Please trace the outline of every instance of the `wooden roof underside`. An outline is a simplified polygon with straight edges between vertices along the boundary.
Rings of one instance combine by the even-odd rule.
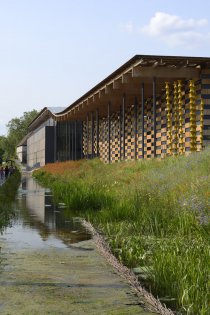
[[[201,69],[210,68],[210,58],[200,57],[180,57],[158,56],[136,55],[89,91],[77,100],[63,111],[59,113],[54,114],[50,112],[45,108],[36,119],[41,119],[41,115],[45,117],[50,116],[57,120],[85,120],[87,114],[98,109],[100,118],[107,115],[107,106],[108,102],[111,102],[111,110],[114,111],[119,110],[120,106],[122,103],[122,96],[126,94],[126,103],[133,104],[135,96],[138,98],[138,102],[140,102],[141,90],[142,83],[144,83],[145,95],[145,99],[152,97],[153,78],[156,77],[156,94],[159,95],[164,91],[166,81],[171,83],[175,80],[183,80],[194,79],[196,80],[200,78]]]

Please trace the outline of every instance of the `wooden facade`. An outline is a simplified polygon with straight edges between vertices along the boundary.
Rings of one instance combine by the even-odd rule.
[[[68,138],[69,128],[75,124],[79,126],[80,134],[77,133],[77,141],[81,147],[77,147],[77,155],[70,152],[72,148],[68,148],[68,154],[62,156],[62,160],[69,159],[73,156],[79,158],[83,157],[88,158],[98,157],[108,164],[122,160],[146,159],[170,155],[187,154],[192,151],[199,151],[210,142],[210,58],[192,57],[147,56],[137,55],[130,60],[101,82],[62,112],[51,115],[57,122],[57,130],[62,129],[63,137]],[[68,125],[66,129],[62,127],[65,123]],[[66,143],[60,139],[57,143]],[[60,160],[58,153],[56,160]]]
[[[171,145],[170,142],[169,127],[167,123],[167,113],[165,91],[160,95],[156,97],[155,106],[152,97],[144,101],[143,107],[141,97],[134,97],[133,102],[122,106],[119,111],[111,112],[107,108],[107,115],[99,120],[99,126],[98,131],[96,121],[89,120],[83,121],[83,152],[85,157],[98,156],[105,162],[115,162],[121,160],[161,157],[172,154],[176,155],[180,154],[181,143],[180,140],[180,115],[182,118],[183,140],[183,153],[190,152],[190,142],[191,138],[190,129],[190,124],[189,81],[181,82],[181,94],[182,104],[181,116],[178,111],[178,100],[175,108],[174,103],[174,88],[171,84],[170,97],[171,135]],[[202,85],[201,80],[195,81],[196,93],[196,98],[195,102],[196,112],[196,118],[195,122],[196,128],[196,150],[200,151],[204,145],[201,144],[201,125],[200,120],[202,113],[202,98],[204,101],[204,118],[203,137],[205,145],[210,138],[210,127],[209,123],[210,115],[210,93],[206,94],[202,93]],[[96,149],[99,145],[99,153]],[[210,70],[209,72],[209,81],[210,79]],[[97,138],[99,143],[97,146]]]

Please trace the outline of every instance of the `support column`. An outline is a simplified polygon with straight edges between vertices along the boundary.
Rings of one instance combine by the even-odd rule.
[[[75,160],[77,160],[77,121],[75,121],[74,126],[74,134],[75,138],[74,136],[75,140],[74,146],[75,150]]]
[[[69,160],[71,160],[71,121],[69,121],[68,126],[68,134],[69,132],[68,137],[68,150]]]
[[[123,152],[122,157],[124,161],[125,159],[125,106],[126,96],[124,93],[123,97],[122,108],[122,139],[123,137],[122,142],[122,146]]]
[[[97,108],[96,113],[96,145],[97,157],[99,157],[99,112]]]
[[[72,160],[72,143],[71,130],[71,126],[72,122],[70,120],[69,122],[69,160]]]
[[[80,138],[81,144],[81,159],[83,159],[83,120],[81,123],[81,140]]]
[[[108,161],[110,164],[111,160],[111,155],[110,140],[110,133],[111,121],[110,117],[111,118],[110,116],[111,112],[111,104],[109,101],[108,106]]]
[[[54,119],[53,126],[54,124],[54,164],[56,162],[57,158],[57,123]]]
[[[73,162],[74,159],[74,123],[72,120],[71,125],[71,158]]]
[[[94,157],[94,114],[92,111],[91,116],[91,148],[92,160]]]
[[[87,152],[86,157],[88,160],[88,155],[89,141],[89,121],[88,114],[87,112],[86,121],[86,142],[87,140],[86,148]]]
[[[65,161],[67,161],[68,157],[68,122],[66,119],[65,126]]]
[[[120,140],[119,138],[120,153],[120,160],[122,160],[122,151],[121,153],[122,145],[122,138],[121,140],[122,136],[122,129],[121,131],[122,127],[122,105],[120,105],[119,120],[119,136]]]
[[[60,155],[59,151],[60,149],[59,144],[59,140],[58,142],[60,135],[60,122],[58,121],[56,121],[56,152],[57,150],[56,155],[56,160],[59,161],[60,161]]]
[[[138,155],[137,148],[138,150],[138,142],[137,144],[138,139],[137,134],[138,136],[138,102],[137,97],[135,97],[134,104],[134,158],[137,159]]]
[[[142,83],[141,92],[141,115],[142,131],[142,157],[144,160],[144,117],[145,107],[144,92],[144,83]]]
[[[153,130],[154,132],[153,131],[154,135],[154,157],[156,157],[156,79],[154,76],[153,81]]]

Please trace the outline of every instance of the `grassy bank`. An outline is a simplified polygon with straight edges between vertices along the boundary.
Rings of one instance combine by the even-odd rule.
[[[147,289],[151,291],[173,309],[182,314],[209,314],[210,288],[210,268],[209,264],[210,258],[210,219],[209,215],[210,197],[210,150],[187,157],[168,158],[163,160],[138,161],[123,162],[109,165],[105,165],[98,160],[60,163],[48,165],[33,174],[39,181],[53,190],[55,198],[59,201],[65,202],[67,206],[66,217],[74,212],[90,221],[104,233],[114,254],[127,266],[134,269]]]
[[[12,204],[14,201],[20,182],[20,173],[21,172],[17,171],[12,175],[10,176],[2,186],[0,186],[0,232],[2,232],[3,231],[5,227],[9,225],[10,221],[14,215],[14,213],[12,209]]]

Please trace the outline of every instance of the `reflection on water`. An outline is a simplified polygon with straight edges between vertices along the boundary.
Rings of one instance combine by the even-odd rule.
[[[78,219],[73,217],[69,219],[65,219],[65,205],[60,203],[56,206],[54,205],[52,195],[50,191],[41,187],[33,178],[27,176],[22,179],[22,183],[18,191],[17,199],[14,207],[15,209],[15,217],[12,223],[11,227],[7,227],[3,237],[8,240],[10,244],[16,248],[30,247],[35,248],[44,248],[49,246],[62,248],[65,247],[71,247],[73,243],[77,243],[84,240],[90,239],[90,236],[87,232],[81,225]]]

